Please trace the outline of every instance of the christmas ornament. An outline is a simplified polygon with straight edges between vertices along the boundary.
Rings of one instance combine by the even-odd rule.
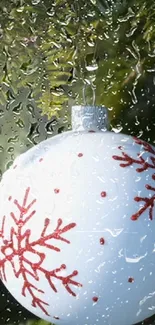
[[[140,321],[154,314],[155,298],[155,261],[155,148],[142,140],[122,134],[117,134],[107,131],[108,123],[107,112],[104,107],[82,106],[75,106],[72,110],[72,130],[42,142],[17,158],[11,168],[4,173],[0,186],[0,275],[3,282],[12,295],[26,308],[37,316],[56,324],[79,325],[83,324],[94,325],[112,324],[131,325]]]

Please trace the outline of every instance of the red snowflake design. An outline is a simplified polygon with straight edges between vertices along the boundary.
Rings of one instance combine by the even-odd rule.
[[[139,166],[136,169],[137,172],[140,173],[145,171],[149,169],[155,169],[155,150],[151,145],[144,141],[136,138],[134,136],[134,139],[135,143],[141,146],[142,146],[144,151],[150,153],[149,160],[148,159],[146,160],[143,158],[141,153],[137,153],[137,159],[135,159],[129,156],[129,155],[122,151],[123,149],[120,145],[117,149],[121,150],[122,156],[118,156],[114,155],[113,159],[120,161],[121,161],[120,166],[124,168],[136,164]],[[153,192],[151,197],[140,197],[138,196],[133,199],[137,202],[142,202],[144,203],[142,207],[140,208],[138,212],[137,212],[131,216],[131,219],[135,221],[136,220],[148,209],[149,211],[149,219],[152,220],[153,218],[153,211],[155,204],[155,187],[152,186],[146,183],[145,188]],[[153,181],[155,181],[155,172],[152,176]]]
[[[51,279],[58,279],[71,296],[76,296],[76,293],[71,289],[71,285],[79,287],[83,285],[73,280],[78,274],[78,270],[75,270],[70,274],[66,276],[59,275],[60,271],[64,270],[68,267],[64,264],[57,268],[49,271],[43,268],[42,264],[46,256],[44,253],[38,252],[36,246],[45,247],[60,253],[60,248],[51,244],[47,243],[48,240],[53,239],[69,244],[71,244],[69,240],[63,237],[63,234],[72,229],[77,225],[75,223],[71,223],[65,226],[62,226],[63,220],[58,218],[56,227],[52,233],[48,233],[48,227],[50,223],[50,219],[46,218],[44,222],[44,226],[39,238],[34,241],[31,241],[31,230],[29,229],[23,231],[23,228],[28,222],[34,216],[36,212],[33,207],[37,199],[33,199],[29,204],[28,202],[30,191],[30,187],[28,187],[25,192],[23,201],[21,206],[17,199],[14,200],[14,205],[18,208],[19,214],[18,218],[12,211],[10,215],[16,227],[11,227],[9,240],[5,239],[5,233],[4,231],[6,216],[3,217],[0,233],[0,237],[2,241],[1,252],[4,256],[4,258],[0,259],[0,277],[5,281],[7,281],[5,269],[5,263],[10,262],[16,279],[22,276],[23,280],[22,295],[26,297],[26,290],[32,296],[32,307],[39,307],[46,315],[50,316],[45,307],[49,305],[47,302],[37,297],[37,292],[44,294],[44,291],[32,284],[28,278],[28,274],[39,283],[39,276],[38,272],[42,272],[47,280],[51,288],[55,292],[57,292],[57,288]],[[31,260],[28,260],[23,254],[28,252],[33,253],[39,258],[39,262],[35,263]],[[19,263],[19,270],[17,271],[15,267],[14,258],[18,256]],[[14,244],[15,239],[17,243],[16,248]],[[27,263],[28,268],[24,267]]]

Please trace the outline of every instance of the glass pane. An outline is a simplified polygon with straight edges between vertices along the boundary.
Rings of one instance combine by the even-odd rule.
[[[37,144],[46,139],[71,129],[71,105],[103,105],[108,108],[111,131],[135,136],[155,145],[155,23],[155,5],[154,0],[67,0],[0,0],[0,179],[6,170],[12,165],[15,158]],[[23,324],[32,325],[35,319],[37,325],[43,325],[47,324],[30,313],[15,300],[1,282],[0,301],[0,324]],[[143,322],[148,325],[155,323],[155,317],[153,316]]]

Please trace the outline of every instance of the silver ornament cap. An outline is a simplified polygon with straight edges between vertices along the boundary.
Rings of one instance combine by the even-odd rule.
[[[109,124],[108,117],[108,111],[106,107],[102,106],[95,106],[87,105],[85,106],[79,105],[75,106],[72,106],[71,119],[72,125],[72,129],[75,131],[107,131],[108,129]]]

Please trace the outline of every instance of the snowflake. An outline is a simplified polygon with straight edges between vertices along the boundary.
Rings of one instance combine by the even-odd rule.
[[[38,288],[28,280],[28,274],[39,283],[39,277],[38,272],[42,272],[47,280],[51,288],[55,293],[58,290],[52,280],[55,279],[59,280],[70,295],[76,296],[76,293],[71,289],[71,285],[79,287],[83,285],[73,280],[78,274],[78,270],[75,270],[70,274],[66,276],[59,275],[61,271],[66,269],[66,265],[64,264],[53,270],[47,271],[42,265],[46,257],[45,253],[38,252],[35,246],[45,247],[60,253],[60,248],[46,242],[53,239],[66,243],[70,245],[70,241],[63,237],[63,234],[72,229],[77,225],[75,223],[71,223],[65,226],[62,226],[63,220],[58,218],[56,229],[51,233],[47,232],[50,221],[49,217],[45,219],[43,229],[38,239],[31,241],[31,230],[29,229],[23,231],[23,228],[28,222],[34,216],[36,212],[33,207],[36,202],[35,198],[29,203],[27,203],[30,192],[30,187],[28,187],[25,192],[25,193],[22,205],[19,204],[18,200],[14,199],[14,205],[18,208],[19,214],[18,218],[12,211],[10,215],[16,227],[11,227],[9,240],[5,239],[5,230],[4,232],[6,216],[3,217],[1,230],[0,231],[0,237],[2,241],[1,249],[1,253],[4,257],[0,261],[0,278],[7,282],[5,267],[7,262],[11,263],[14,274],[16,278],[23,277],[22,295],[26,297],[26,290],[32,298],[32,307],[39,307],[46,315],[50,316],[45,307],[49,305],[47,302],[37,297],[37,292],[44,294],[44,291]],[[39,258],[39,262],[35,263],[24,256],[28,252],[35,254]],[[17,272],[13,258],[18,257],[19,263],[19,269]],[[10,195],[9,200],[13,199]],[[26,263],[29,267],[25,268]],[[17,245],[14,244],[16,239]]]
[[[129,156],[129,155],[122,151],[122,156],[118,156],[114,155],[113,159],[120,161],[121,161],[120,166],[121,167],[127,167],[136,164],[140,167],[135,168],[137,169],[135,170],[139,173],[143,172],[149,169],[155,169],[155,149],[149,144],[142,140],[135,138],[134,139],[135,143],[143,147],[144,151],[149,153],[150,154],[149,159],[149,161],[145,160],[139,152],[137,155],[137,159],[135,159]],[[146,184],[145,188],[153,192],[151,197],[141,197],[137,196],[133,199],[137,202],[144,202],[143,206],[139,209],[139,211],[132,215],[131,218],[133,220],[137,220],[148,208],[149,210],[149,219],[152,220],[153,218],[153,211],[155,204],[155,187],[152,186],[148,184]],[[155,172],[152,176],[152,180],[155,181]],[[122,150],[122,147],[120,145],[119,150]]]

